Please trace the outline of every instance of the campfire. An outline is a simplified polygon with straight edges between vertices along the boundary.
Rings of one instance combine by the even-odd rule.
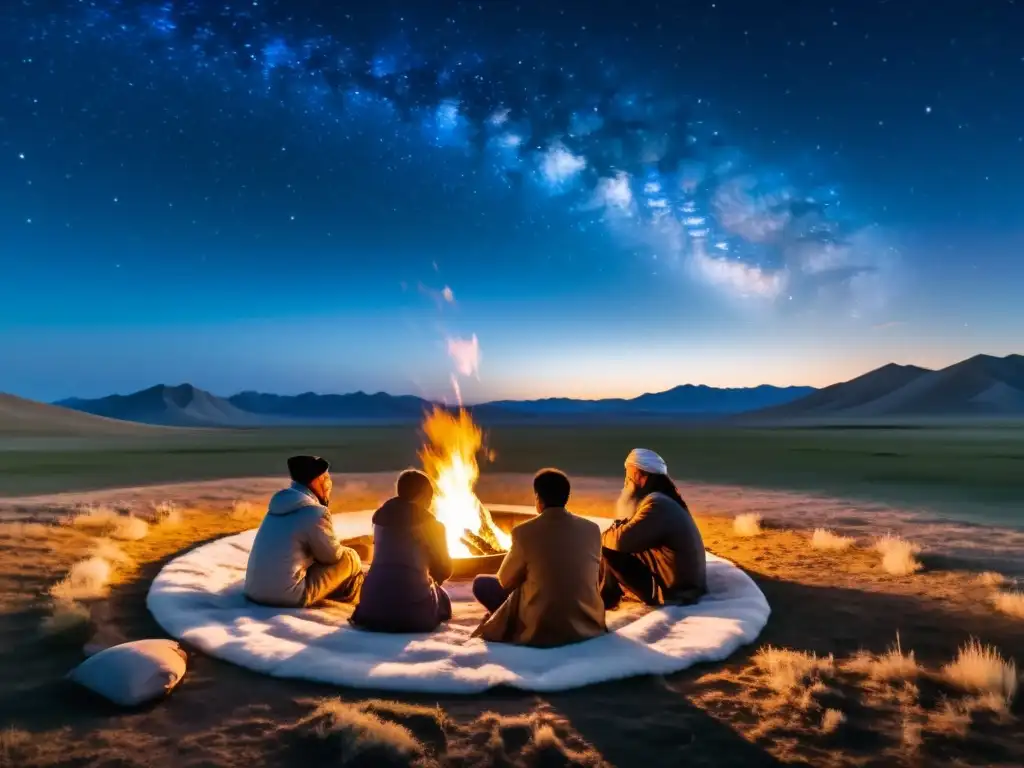
[[[449,554],[454,558],[476,557],[501,554],[507,551],[511,543],[510,536],[496,526],[489,511],[481,504],[474,491],[479,472],[477,457],[482,445],[482,432],[465,410],[460,409],[457,416],[441,408],[435,408],[422,425],[427,441],[419,454],[425,471],[436,484],[437,492],[434,498],[432,510],[436,517],[446,528]]]

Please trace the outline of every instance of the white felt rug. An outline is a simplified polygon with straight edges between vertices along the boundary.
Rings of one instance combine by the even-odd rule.
[[[485,612],[472,599],[468,582],[445,585],[453,599],[454,620],[431,634],[389,635],[358,631],[346,622],[352,608],[337,602],[317,609],[289,610],[260,607],[245,600],[242,591],[246,564],[255,529],[208,543],[168,563],[152,583],[146,605],[167,633],[212,656],[273,676],[313,680],[359,688],[444,693],[475,693],[500,684],[530,691],[557,691],[636,675],[676,673],[697,663],[723,660],[742,645],[755,640],[771,613],[764,595],[747,575],[729,562],[708,553],[709,595],[695,606],[650,609],[635,604],[608,614],[609,635],[558,649],[537,649],[490,643],[469,636]],[[344,540],[371,533],[370,511],[335,516],[335,529]],[[533,511],[529,508],[494,505],[491,510]],[[603,528],[611,524],[609,519],[591,518]]]

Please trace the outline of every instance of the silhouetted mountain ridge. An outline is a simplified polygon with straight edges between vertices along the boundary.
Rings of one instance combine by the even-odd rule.
[[[848,381],[826,387],[807,396],[780,406],[765,409],[749,415],[751,419],[814,419],[829,418],[856,419],[892,417],[973,417],[1024,416],[1024,356],[1015,353],[1001,358],[980,354],[939,370],[890,364]]]
[[[392,395],[382,392],[373,393],[323,394],[308,392],[297,395],[281,395],[249,391],[222,398],[188,384],[173,387],[160,385],[128,395],[116,395],[90,400],[73,398],[59,402],[62,406],[97,415],[144,423],[180,426],[247,426],[357,422],[402,422],[419,420],[435,403],[413,395]],[[811,387],[774,387],[766,385],[750,388],[719,389],[705,386],[683,385],[664,392],[645,394],[633,399],[581,400],[558,398],[529,401],[498,401],[471,406],[475,415],[490,419],[556,416],[578,417],[640,414],[672,416],[730,414],[788,401],[814,391]]]

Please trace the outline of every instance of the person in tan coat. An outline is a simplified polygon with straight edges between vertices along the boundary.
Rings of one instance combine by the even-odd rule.
[[[587,640],[607,632],[604,607],[598,588],[601,558],[601,533],[596,524],[565,509],[570,495],[570,482],[562,472],[552,468],[539,471],[533,481],[538,516],[513,528],[511,546],[495,576],[477,576],[473,586],[474,597],[491,612],[473,634],[486,640],[538,647],[556,647]]]
[[[309,607],[326,598],[347,602],[357,602],[363,578],[361,558],[354,549],[344,546],[335,535],[331,515],[328,510],[332,489],[328,461],[316,456],[294,456],[287,461],[292,485],[278,492],[271,498],[268,511],[255,536],[247,564],[244,593],[252,602],[277,607]]]

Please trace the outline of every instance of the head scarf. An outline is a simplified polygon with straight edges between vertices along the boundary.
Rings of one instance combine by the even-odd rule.
[[[636,448],[631,451],[627,457],[625,463],[625,468],[632,466],[641,471],[649,474],[668,475],[667,465],[660,455],[648,449],[640,448]]]

